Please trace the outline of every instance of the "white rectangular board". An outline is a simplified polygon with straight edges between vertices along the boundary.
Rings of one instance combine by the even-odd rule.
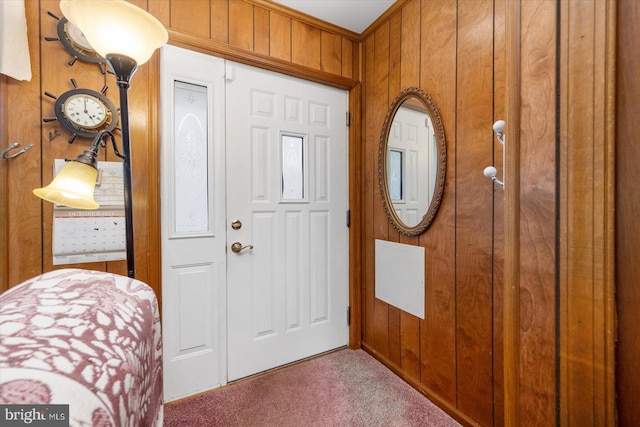
[[[424,320],[425,303],[424,299],[425,291],[424,287],[425,283],[424,274],[425,264],[424,260],[425,252],[423,247],[403,244],[376,239],[375,244],[375,297]]]

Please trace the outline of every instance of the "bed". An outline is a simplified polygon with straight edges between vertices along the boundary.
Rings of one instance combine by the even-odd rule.
[[[0,295],[0,404],[69,404],[69,426],[161,426],[163,418],[162,395],[162,345],[158,303],[153,290],[141,281],[109,273],[77,269],[63,269],[44,274],[21,283]]]

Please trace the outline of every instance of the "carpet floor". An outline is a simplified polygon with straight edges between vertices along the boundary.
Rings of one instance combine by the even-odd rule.
[[[165,405],[164,427],[236,426],[251,427],[289,427],[306,426],[330,427],[334,426],[365,427],[379,426],[392,427],[432,426],[437,427],[459,426],[459,424],[382,364],[362,350],[344,349],[243,380],[174,404]]]

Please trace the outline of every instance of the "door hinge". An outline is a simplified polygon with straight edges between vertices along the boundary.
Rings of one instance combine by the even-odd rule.
[[[351,321],[351,317],[350,306],[348,306],[347,309],[347,326],[350,326]]]
[[[350,210],[347,210],[346,215],[346,225],[349,229],[351,221],[350,218]]]
[[[349,127],[350,125],[350,113],[348,112],[346,112],[346,126]]]

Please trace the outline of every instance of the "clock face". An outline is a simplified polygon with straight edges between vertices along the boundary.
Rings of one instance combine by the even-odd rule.
[[[95,52],[95,51],[87,40],[82,32],[78,28],[78,27],[67,21],[66,24],[65,31],[71,41],[77,46],[87,52]]]
[[[77,94],[69,97],[64,103],[62,107],[63,113],[72,124],[84,129],[96,129],[103,125],[107,119],[107,112],[105,104],[99,99],[93,96],[86,94]]]
[[[88,89],[76,88],[63,93],[58,97],[45,92],[46,95],[56,99],[54,109],[56,118],[43,118],[45,122],[56,120],[67,130],[73,134],[69,142],[72,142],[75,135],[86,138],[93,138],[100,132],[104,130],[113,131],[117,124],[118,114],[115,105],[102,93]]]

